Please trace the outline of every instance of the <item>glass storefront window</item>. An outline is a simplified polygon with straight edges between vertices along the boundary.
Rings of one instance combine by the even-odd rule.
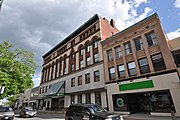
[[[156,112],[169,113],[172,111],[176,112],[175,109],[170,92],[169,90],[163,90],[159,91],[154,91],[139,93],[120,94],[118,94],[112,95],[113,101],[114,112],[115,111],[127,111],[131,113],[144,112]]]

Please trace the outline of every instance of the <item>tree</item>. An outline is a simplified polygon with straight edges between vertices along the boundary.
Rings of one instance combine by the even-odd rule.
[[[23,93],[26,89],[31,88],[33,87],[33,83],[32,78],[34,75],[37,65],[34,61],[34,54],[30,51],[26,51],[28,50],[14,48],[14,45],[10,44],[8,41],[4,41],[4,42],[0,44],[0,86],[5,86],[4,94],[0,95],[0,99],[10,96],[15,95],[21,93]]]

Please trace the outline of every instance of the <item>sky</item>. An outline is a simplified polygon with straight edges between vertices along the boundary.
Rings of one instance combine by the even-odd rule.
[[[180,0],[4,0],[1,10],[0,15],[0,44],[5,40],[9,40],[10,43],[15,45],[15,47],[30,50],[35,54],[35,62],[37,62],[40,67],[36,71],[36,73],[33,79],[35,86],[38,86],[40,81],[42,61],[43,61],[42,56],[46,53],[80,26],[93,16],[97,14],[108,19],[108,20],[113,19],[116,21],[116,26],[120,31],[134,24],[152,14],[156,12],[160,19],[165,32],[169,39],[180,37]]]

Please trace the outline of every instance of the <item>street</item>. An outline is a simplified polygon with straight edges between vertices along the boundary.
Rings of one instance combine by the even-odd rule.
[[[43,119],[50,120],[64,120],[64,114],[51,114],[45,113],[47,114],[42,113],[38,113],[37,117],[25,118],[23,118],[19,117],[19,114],[16,114],[14,120],[45,120]]]
[[[65,114],[59,113],[47,113],[39,112],[37,116],[38,117],[24,118],[19,117],[19,114],[15,114],[15,116],[14,120],[65,120],[64,117],[65,119]],[[138,114],[133,114],[129,116],[124,115],[126,116],[124,116],[124,120],[172,120],[172,118],[170,117],[164,117],[163,116],[159,117],[161,116],[157,117],[159,116],[155,117],[151,116],[148,114],[138,113],[140,114],[136,113]],[[180,120],[179,116],[178,118],[177,116],[176,120]]]

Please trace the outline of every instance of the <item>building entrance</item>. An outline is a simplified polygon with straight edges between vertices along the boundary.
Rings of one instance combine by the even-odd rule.
[[[137,93],[133,94],[129,94],[128,97],[129,109],[131,113],[142,112],[149,112],[151,111],[151,107],[149,103],[150,103],[150,99],[149,98],[148,93]]]
[[[137,93],[121,94],[117,94],[113,95],[113,101],[114,111],[123,111],[132,113],[143,112],[163,112],[163,113],[167,112],[167,113],[171,112],[171,110],[175,111],[175,110],[171,95],[169,90],[162,90],[160,91],[153,91]]]
[[[52,98],[52,101],[51,110],[62,110],[64,107],[64,97],[59,97],[61,98]]]

